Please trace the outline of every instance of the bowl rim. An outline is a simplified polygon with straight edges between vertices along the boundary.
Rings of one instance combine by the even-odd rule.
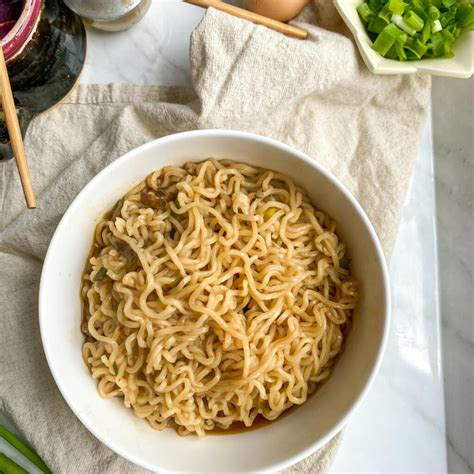
[[[298,160],[302,160],[314,168],[335,185],[338,189],[349,201],[361,218],[371,237],[383,277],[382,286],[384,295],[383,328],[382,335],[371,372],[364,387],[355,398],[351,406],[336,424],[323,436],[295,455],[282,461],[269,464],[262,469],[266,471],[278,471],[291,466],[307,457],[323,446],[343,428],[365,398],[371,388],[378,373],[387,344],[391,315],[391,294],[388,269],[384,253],[376,231],[362,207],[352,194],[333,174],[314,159],[293,147],[277,140],[250,132],[224,129],[206,129],[174,133],[148,142],[130,150],[105,167],[90,180],[71,202],[56,228],[49,244],[43,265],[40,280],[38,306],[40,331],[43,348],[49,368],[59,391],[69,407],[85,428],[106,446],[125,459],[143,468],[156,472],[157,466],[146,461],[139,459],[116,444],[114,440],[98,433],[93,424],[89,423],[76,407],[74,399],[68,396],[65,385],[56,371],[54,358],[51,354],[47,342],[46,329],[45,293],[46,281],[50,271],[49,266],[64,226],[70,215],[76,212],[84,196],[86,196],[91,188],[112,170],[121,166],[146,150],[154,148],[157,144],[174,142],[195,137],[207,137],[211,139],[217,137],[226,137],[259,142],[284,151]],[[158,472],[173,472],[160,467]]]

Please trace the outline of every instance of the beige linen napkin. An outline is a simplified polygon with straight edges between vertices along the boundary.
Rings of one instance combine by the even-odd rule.
[[[26,145],[38,200],[38,210],[25,210],[14,163],[0,164],[0,408],[8,412],[45,461],[58,473],[121,473],[142,471],[119,457],[100,443],[81,425],[63,400],[52,379],[43,354],[39,333],[37,309],[38,286],[43,258],[56,225],[73,198],[94,175],[126,151],[160,136],[195,128],[229,128],[246,130],[277,138],[305,152],[332,171],[355,195],[370,217],[388,255],[393,244],[428,105],[430,80],[422,76],[374,76],[367,71],[330,2],[319,0],[315,3],[317,17],[310,7],[297,19],[311,34],[307,41],[296,40],[210,9],[192,37],[191,58],[194,89],[121,85],[81,86],[59,106],[33,120],[26,137]],[[327,470],[340,441],[340,434],[318,452],[287,471],[322,473]]]

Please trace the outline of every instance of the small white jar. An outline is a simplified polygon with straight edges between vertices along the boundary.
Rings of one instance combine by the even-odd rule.
[[[141,20],[148,10],[151,4],[151,0],[64,0],[67,6],[73,11],[82,17],[85,23],[95,28],[106,31],[112,32],[126,30]]]

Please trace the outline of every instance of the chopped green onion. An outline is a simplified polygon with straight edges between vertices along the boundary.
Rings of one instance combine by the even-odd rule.
[[[6,474],[28,474],[28,472],[5,455],[2,453],[0,453],[0,472]]]
[[[452,26],[449,30],[455,39],[455,40],[459,37],[462,30],[462,28],[454,26]]]
[[[93,279],[93,281],[99,282],[104,280],[105,276],[106,276],[107,270],[105,267],[101,267],[100,269],[95,275]]]
[[[403,14],[407,5],[406,3],[405,3],[401,0],[390,0],[388,4],[388,10],[394,14],[401,15]]]
[[[392,13],[389,11],[387,7],[384,7],[378,14],[377,16],[383,20],[386,24],[386,25],[390,24],[391,20]]]
[[[438,20],[440,17],[440,12],[438,8],[433,5],[432,4],[429,8],[428,12],[431,19],[434,20]]]
[[[373,44],[371,48],[378,52],[383,56],[385,56],[393,45],[402,32],[393,24],[390,24],[384,29]]]
[[[440,46],[444,43],[443,36],[438,32],[437,32],[433,34],[431,38],[431,46],[433,47]]]
[[[435,20],[432,25],[431,31],[432,33],[436,33],[442,30],[443,28],[439,20]]]
[[[450,48],[446,47],[445,50],[445,52],[443,56],[445,58],[450,58],[454,57],[454,53],[453,52]]]
[[[442,4],[447,8],[448,8],[455,4],[456,2],[456,0],[442,0]]]
[[[403,19],[407,25],[413,29],[417,32],[421,31],[423,29],[424,23],[422,19],[414,12],[413,11],[409,11],[408,13],[404,15]]]
[[[369,0],[368,4],[370,9],[374,12],[378,11],[381,7],[380,6],[379,0]]]
[[[363,3],[357,7],[357,11],[362,20],[366,23],[369,21],[373,14],[368,4],[364,2],[365,3]]]
[[[392,15],[392,22],[401,29],[407,33],[411,36],[413,36],[416,34],[416,30],[411,27],[407,24],[406,23],[400,15]]]
[[[394,44],[388,51],[385,55],[385,58],[395,60],[398,58],[397,51],[395,46],[396,42]]]
[[[403,32],[397,37],[396,42],[400,44],[400,45],[404,45],[407,41],[409,37],[408,36],[406,33]]]
[[[411,0],[411,7],[414,12],[421,18],[425,21],[426,20],[427,20],[429,16],[426,10],[425,3],[421,0]]]
[[[424,57],[428,58],[449,57],[453,56],[452,46],[466,28],[474,28],[474,5],[467,0],[366,0],[357,7],[357,11],[373,43],[371,47],[385,57],[402,61],[409,60],[418,60]]]
[[[421,40],[425,45],[431,36],[431,25],[429,21],[427,21],[424,26],[421,35]]]
[[[407,56],[404,50],[404,49],[403,45],[396,41],[394,47],[395,45],[395,50],[397,54],[397,56],[400,61],[405,61],[407,60]]]
[[[367,30],[374,33],[380,34],[383,30],[389,23],[387,23],[384,19],[377,16],[378,17],[372,17],[370,21]]]
[[[405,49],[412,53],[417,59],[421,59],[421,58],[426,52],[428,48],[428,47],[419,40],[417,39],[412,39],[411,41],[406,43],[405,45]]]
[[[446,44],[450,45],[450,47],[453,43],[454,45],[455,39],[451,32],[447,29],[443,29],[441,32],[441,35],[444,39]]]
[[[264,217],[267,219],[270,219],[278,210],[278,208],[273,207],[269,207],[264,213]]]
[[[455,18],[461,28],[471,26],[474,22],[474,8],[472,4],[468,3],[462,3],[458,7]]]
[[[445,15],[442,15],[439,20],[436,21],[439,21],[443,28],[448,26],[452,23],[452,19]]]
[[[34,464],[46,474],[51,474],[51,471],[48,467],[35,451],[29,446],[5,428],[4,426],[0,425],[0,437],[4,438],[5,440],[26,458]],[[3,470],[0,461],[0,471]],[[4,471],[5,472],[11,472],[9,471]]]

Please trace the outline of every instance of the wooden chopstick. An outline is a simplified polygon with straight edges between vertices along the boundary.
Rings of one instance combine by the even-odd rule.
[[[234,16],[236,16],[254,23],[262,25],[285,34],[291,36],[301,39],[306,39],[308,35],[307,31],[269,18],[249,11],[223,2],[219,0],[185,0],[185,2],[205,8],[212,7]]]
[[[32,186],[28,164],[26,158],[22,136],[10,83],[8,73],[2,48],[0,43],[0,87],[2,108],[4,114],[13,152],[15,157],[24,194],[28,208],[32,209],[36,207],[36,202]]]

